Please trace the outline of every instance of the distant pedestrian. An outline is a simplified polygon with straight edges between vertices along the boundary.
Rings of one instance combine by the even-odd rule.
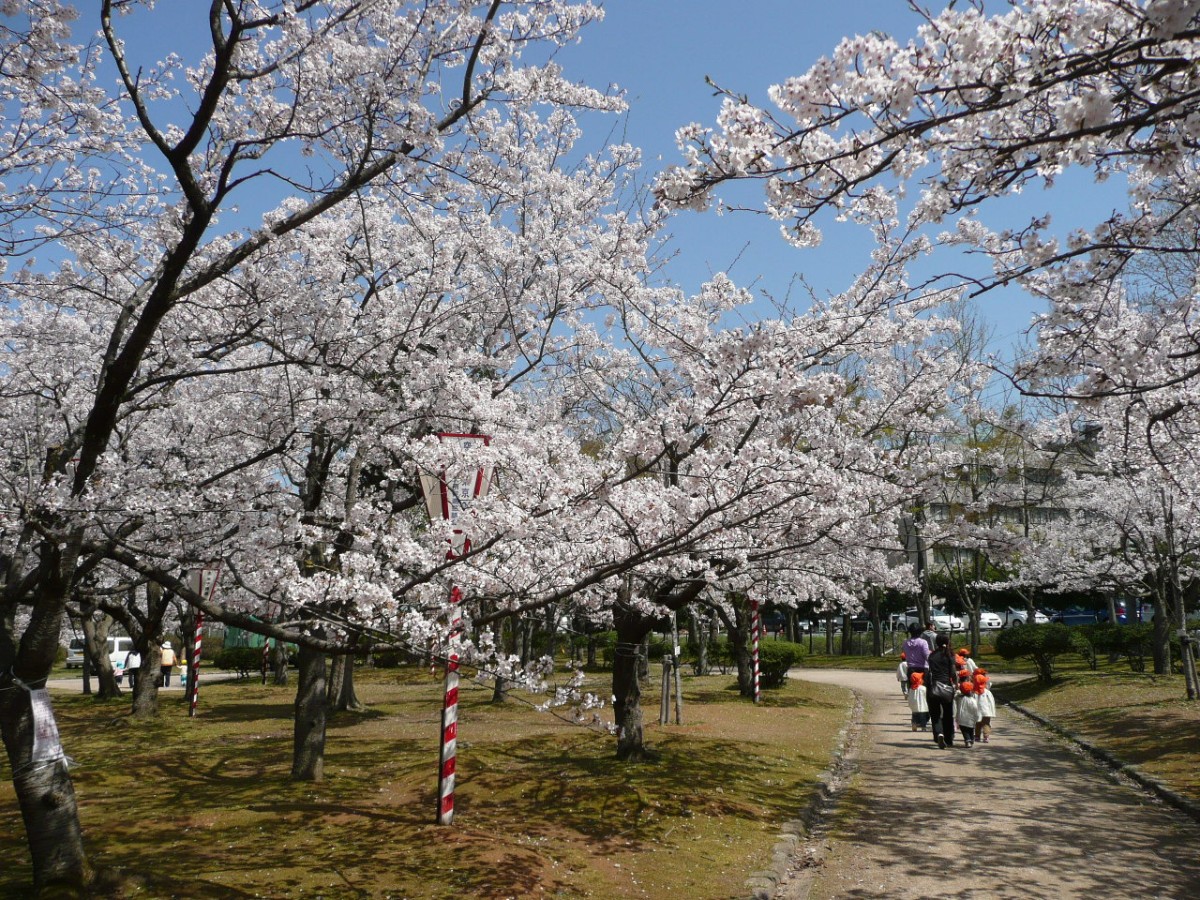
[[[955,717],[966,747],[971,748],[974,743],[976,727],[979,721],[980,714],[975,683],[970,679],[961,681],[955,703]]]
[[[141,656],[136,647],[127,652],[124,662],[124,672],[127,678],[130,691],[135,691],[141,665]]]
[[[926,643],[930,652],[936,650],[936,643],[937,633],[935,624],[931,619],[925,622],[925,628],[921,635],[922,638]]]
[[[954,716],[953,701],[957,687],[955,661],[949,650],[949,636],[940,633],[936,638],[936,650],[929,656],[927,664],[928,676],[926,683],[928,690],[927,695],[934,738],[940,748],[952,747],[954,740]]]
[[[905,655],[910,691],[912,687],[912,675],[917,672],[925,673],[927,660],[929,655],[929,647],[920,635],[920,626],[914,623],[909,626],[909,638],[902,646],[902,651]]]
[[[924,731],[928,729],[930,715],[923,672],[916,672],[911,675],[911,684],[908,694],[908,703],[911,713],[911,731]]]
[[[897,668],[896,676],[901,688],[902,696],[907,697],[909,690],[909,685],[908,668],[906,660],[906,653],[900,652],[900,662]]]
[[[996,714],[996,706],[995,699],[990,689],[990,680],[985,669],[979,668],[974,673],[980,718],[976,726],[976,740],[988,744],[992,728],[992,722]]]
[[[170,678],[172,670],[177,665],[177,658],[170,642],[167,641],[162,644],[162,653],[160,663],[161,686],[166,687],[170,687]]]

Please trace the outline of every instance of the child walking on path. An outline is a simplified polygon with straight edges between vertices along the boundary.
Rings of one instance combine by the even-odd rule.
[[[912,680],[908,694],[908,703],[911,713],[911,731],[925,731],[928,727],[930,713],[926,695],[926,689],[923,683],[924,673],[916,672],[911,675]]]
[[[955,716],[966,747],[971,748],[974,742],[976,727],[979,721],[980,713],[974,682],[970,680],[963,680],[960,684],[959,690],[955,702]]]
[[[974,674],[980,719],[976,726],[975,739],[988,744],[991,732],[991,724],[996,712],[996,706],[995,699],[989,687],[989,679],[986,670],[979,668]]]
[[[897,679],[900,684],[902,695],[907,697],[909,692],[909,681],[908,670],[905,652],[900,652],[900,662],[897,668]]]

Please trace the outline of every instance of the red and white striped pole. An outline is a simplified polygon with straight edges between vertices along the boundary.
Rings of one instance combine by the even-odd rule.
[[[463,593],[455,586],[450,593],[450,631],[451,645],[448,655],[444,683],[444,699],[442,716],[438,787],[438,807],[436,823],[440,825],[448,825],[452,823],[454,812],[454,799],[458,710],[459,674],[459,656],[453,643],[461,629],[462,618],[460,608]]]
[[[203,614],[197,610],[195,617],[195,627],[194,644],[190,669],[191,685],[191,696],[189,712],[189,717],[195,717],[198,703],[199,679],[199,672],[201,653]]]
[[[760,687],[760,666],[759,649],[761,626],[761,621],[759,609],[759,601],[755,599],[750,599],[751,615],[752,663],[753,679],[753,699],[755,704],[759,703],[761,698]]]
[[[199,679],[203,618],[203,612],[197,607],[195,611],[194,642],[191,658],[190,675],[191,680],[190,689],[189,717],[195,717],[198,703]],[[188,578],[188,586],[210,603],[214,596],[220,573],[220,565],[191,569]]]

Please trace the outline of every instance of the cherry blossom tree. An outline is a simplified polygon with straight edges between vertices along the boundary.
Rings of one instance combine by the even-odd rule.
[[[762,180],[767,198],[762,211],[784,222],[787,238],[800,247],[818,243],[825,213],[853,218],[912,188],[905,218],[913,240],[983,256],[991,270],[968,272],[958,254],[915,288],[956,286],[970,296],[1016,284],[1047,301],[1051,311],[1040,320],[1040,352],[1017,372],[1028,390],[1037,390],[1043,376],[1068,376],[1078,396],[1161,389],[1160,416],[1176,408],[1180,387],[1196,380],[1192,290],[1172,300],[1166,322],[1127,303],[1118,286],[1144,253],[1194,254],[1197,97],[1194,90],[1197,9],[1185,0],[1067,2],[1063,0],[1027,0],[990,16],[982,2],[931,15],[912,5],[921,23],[916,38],[904,45],[879,32],[847,39],[808,71],[771,88],[772,109],[759,108],[728,90],[716,130],[692,124],[678,133],[687,161],[662,177],[658,193],[668,205],[705,208],[728,180]],[[1051,186],[1068,169],[1087,170],[1097,181],[1126,186],[1128,204],[1101,222],[1057,222],[1041,209],[1017,228],[986,227],[984,219],[994,200],[1038,185]],[[1119,329],[1131,337],[1114,356],[1108,337]]]
[[[37,885],[81,884],[88,875],[70,779],[60,759],[45,764],[32,758],[33,714],[26,686],[40,686],[53,664],[64,605],[77,578],[103,560],[143,560],[122,545],[154,515],[154,488],[141,492],[142,473],[172,471],[174,441],[154,442],[149,433],[168,424],[150,413],[182,383],[217,379],[228,350],[254,338],[255,297],[230,291],[227,280],[253,267],[273,244],[359,196],[363,189],[385,179],[415,195],[444,190],[449,171],[467,177],[472,117],[494,99],[612,107],[615,101],[565,82],[552,62],[523,65],[518,58],[528,46],[565,43],[599,12],[588,4],[365,3],[354,0],[212,3],[206,19],[210,47],[191,65],[179,56],[142,60],[135,42],[124,39],[120,15],[159,16],[151,3],[102,2],[97,44],[78,49],[66,31],[69,9],[48,0],[5,11],[4,52],[4,129],[13,151],[5,160],[3,214],[9,255],[46,245],[47,255],[9,273],[5,287],[6,347],[59,347],[49,379],[22,360],[4,369],[7,417],[21,426],[6,440],[22,466],[8,477],[5,519],[4,633],[0,641],[0,722],[27,828]],[[262,449],[243,446],[231,454],[215,452],[210,470],[191,483],[215,495],[227,490],[228,479],[261,483]],[[272,530],[270,497],[237,528],[291,544],[303,536]],[[169,371],[179,363],[191,320],[210,344],[185,377]],[[120,88],[101,94],[95,77],[101,65],[114,69]],[[193,535],[220,522],[203,510],[190,521]],[[30,611],[27,628],[15,632],[16,608]],[[165,585],[189,600],[199,600],[177,581]],[[247,370],[265,372],[276,362],[265,358]],[[229,445],[243,437],[235,426],[224,431]],[[243,324],[222,334],[217,319]],[[256,430],[245,410],[237,424]],[[255,495],[228,490],[228,500]]]

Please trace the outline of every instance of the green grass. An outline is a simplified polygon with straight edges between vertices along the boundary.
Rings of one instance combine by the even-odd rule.
[[[64,747],[79,764],[73,774],[90,860],[102,871],[95,897],[449,897],[564,896],[725,897],[744,893],[744,878],[767,865],[782,822],[796,817],[808,801],[848,708],[844,690],[794,681],[767,693],[759,708],[738,698],[730,676],[685,679],[684,726],[657,726],[658,693],[643,695],[648,741],[658,756],[641,766],[617,763],[613,737],[539,712],[516,700],[494,707],[490,689],[463,681],[456,818],[453,827],[433,826],[441,681],[410,669],[361,672],[358,688],[368,712],[336,716],[330,725],[323,783],[290,781],[293,689],[246,683],[205,686],[199,718],[187,720],[182,703],[167,699],[160,719],[142,723],[128,718],[125,701],[100,702],[74,693],[53,695]],[[10,782],[0,783],[0,896],[23,896],[29,889],[29,860]],[[606,676],[599,675],[594,687],[607,694]]]
[[[1106,665],[1099,671],[1064,671],[1048,685],[1032,679],[996,689],[999,697],[1016,701],[1131,764],[1189,798],[1200,802],[1200,771],[1197,767],[1197,750],[1200,746],[1200,702],[1187,700],[1183,675],[1159,676],[1122,671],[1120,667]]]

